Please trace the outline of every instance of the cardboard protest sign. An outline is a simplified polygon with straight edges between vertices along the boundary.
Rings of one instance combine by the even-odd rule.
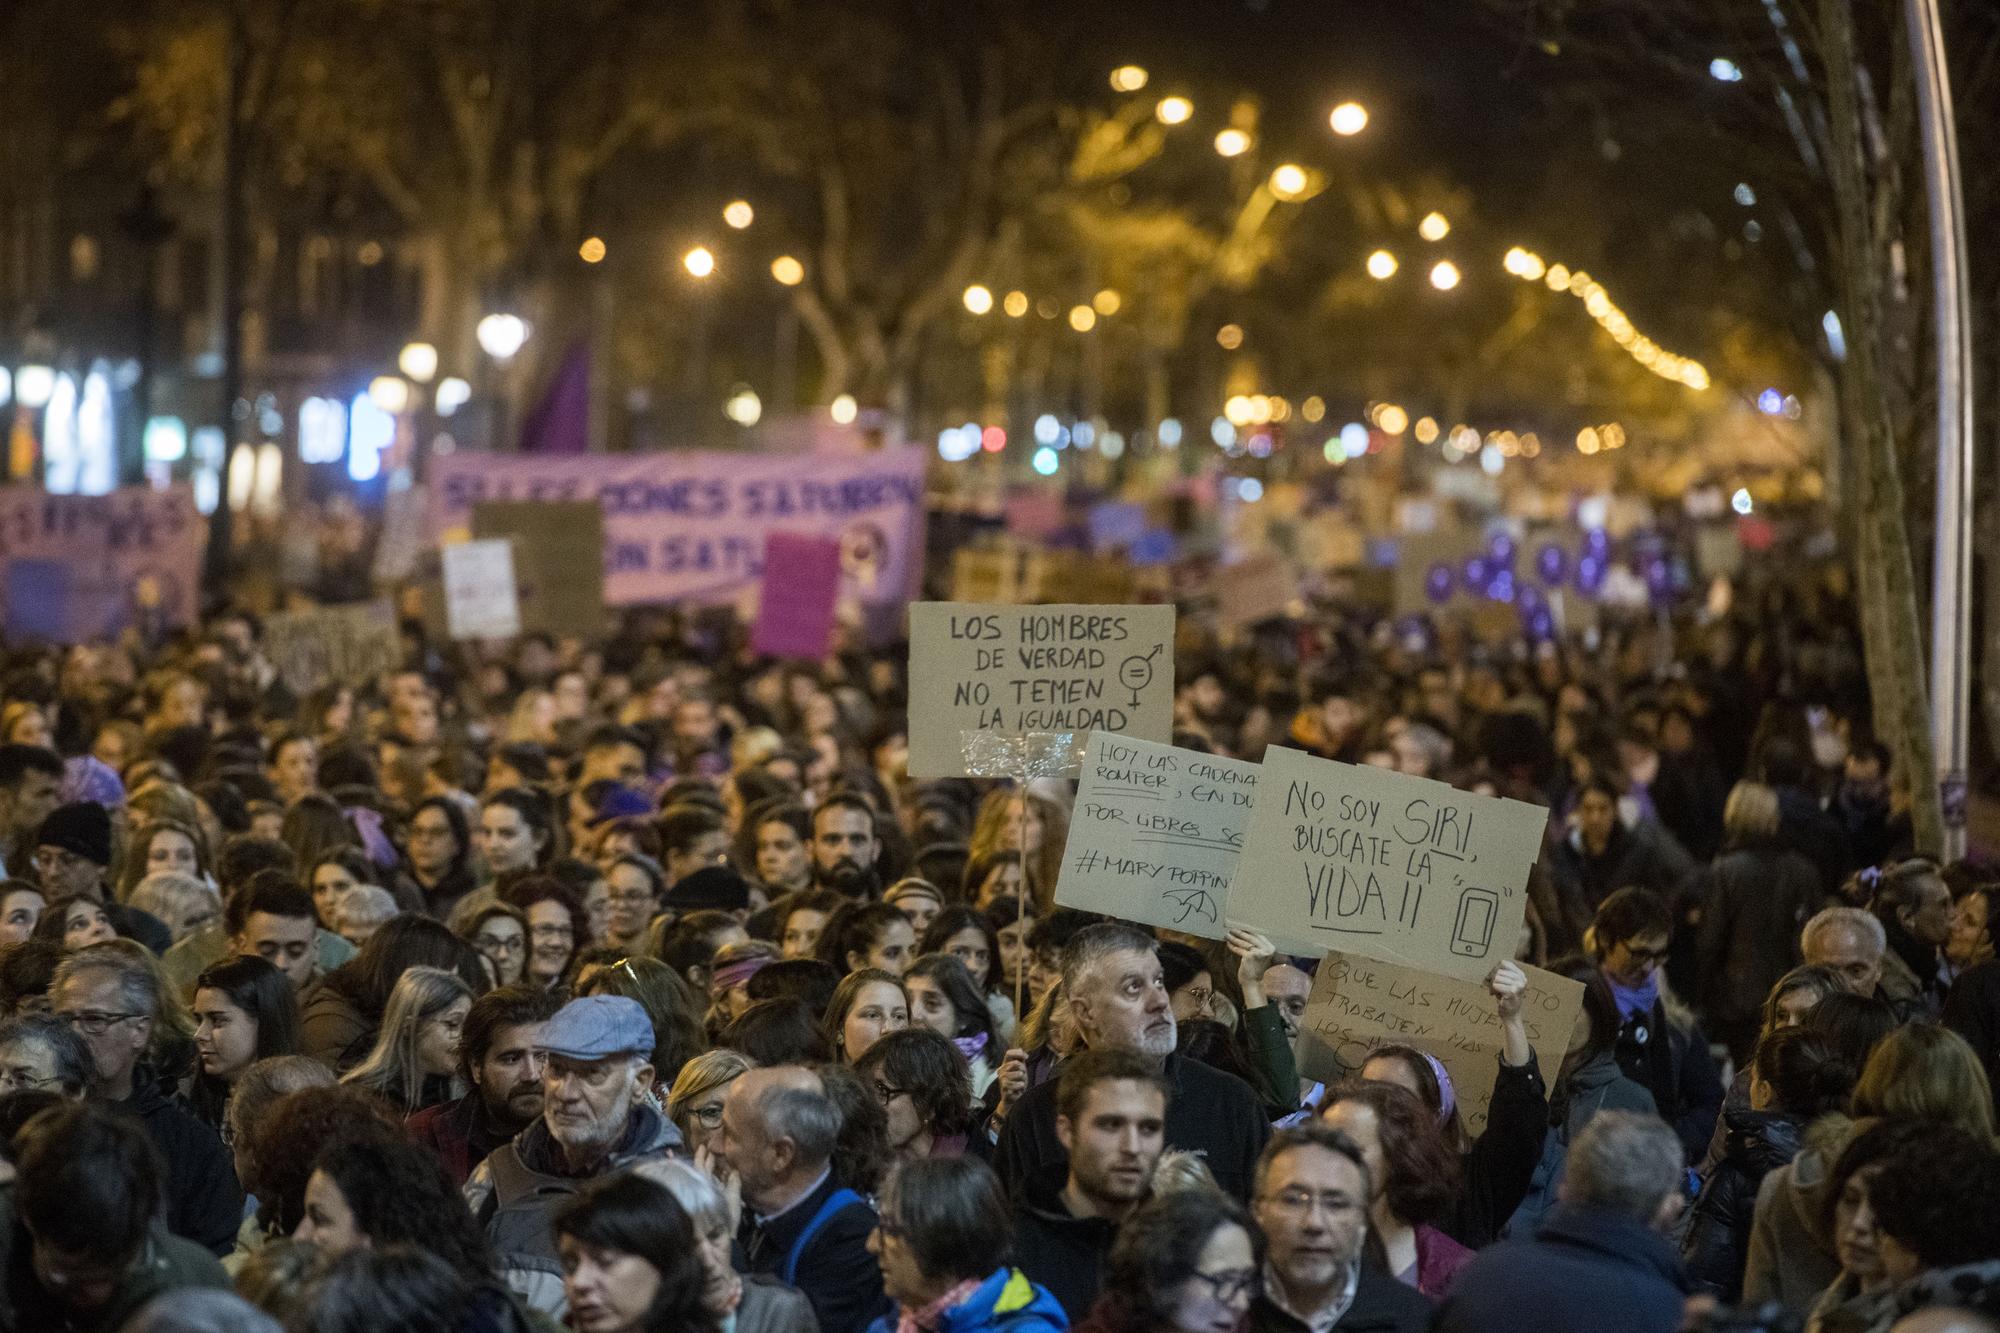
[[[1300,1075],[1328,1082],[1358,1073],[1373,1050],[1388,1044],[1411,1045],[1437,1058],[1450,1074],[1465,1127],[1475,1137],[1484,1129],[1503,1042],[1494,1000],[1481,981],[1459,979],[1337,952],[1328,955],[1319,967],[1302,1021],[1297,1051]],[[1582,1006],[1584,984],[1522,963],[1529,984],[1523,996],[1522,1020],[1544,1080],[1554,1081]]]
[[[488,539],[451,544],[442,549],[442,574],[448,630],[454,640],[512,638],[521,632],[521,610],[515,575],[512,543],[505,539]]]
[[[1444,784],[1387,770],[1317,759],[1284,747],[1270,747],[1263,761],[1254,813],[1230,895],[1230,915],[1293,952],[1313,954],[1332,948],[1471,980],[1482,979],[1494,963],[1512,955],[1525,913],[1527,878],[1539,852],[1548,815],[1542,807],[1464,792]]]
[[[764,556],[762,589],[753,634],[753,648],[760,654],[820,660],[829,652],[841,575],[841,546],[837,539],[774,533],[767,538]]]
[[[392,490],[385,499],[383,518],[371,576],[379,583],[395,583],[411,578],[424,551],[428,496],[423,484],[414,484],[399,490]]]
[[[299,696],[330,684],[356,685],[397,665],[402,654],[395,616],[387,600],[362,605],[319,608],[311,611],[275,614],[265,619],[262,636],[264,649],[288,689]]]
[[[916,778],[970,776],[965,748],[968,735],[1074,732],[1080,743],[1097,730],[1164,742],[1171,738],[1175,609],[1171,606],[1017,606],[959,603],[918,603],[911,606],[910,734],[909,773]]]
[[[1256,764],[1095,731],[1085,747],[1080,783],[1055,896],[1064,905],[1216,939],[1224,938],[1227,892],[1251,813],[1258,772]]]
[[[487,502],[473,507],[472,533],[477,539],[511,538],[522,632],[589,637],[604,632],[604,517],[598,501]]]
[[[1219,623],[1225,628],[1240,628],[1267,619],[1287,615],[1291,601],[1297,596],[1297,579],[1283,558],[1275,554],[1263,554],[1237,563],[1217,568],[1212,579]]]

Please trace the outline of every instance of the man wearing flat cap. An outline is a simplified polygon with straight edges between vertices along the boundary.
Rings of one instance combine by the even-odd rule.
[[[589,1181],[643,1161],[679,1155],[682,1141],[676,1127],[646,1099],[654,1079],[652,1023],[636,1000],[601,994],[569,1001],[545,1026],[542,1045],[546,1048],[542,1116],[480,1163],[464,1187],[468,1203],[484,1227],[508,1284],[535,1308],[559,1320],[567,1312],[560,1269],[549,1219],[558,1204]]]

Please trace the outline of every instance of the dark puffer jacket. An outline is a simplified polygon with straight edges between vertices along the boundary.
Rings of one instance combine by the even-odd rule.
[[[1725,1150],[1721,1161],[1704,1182],[1690,1212],[1690,1221],[1682,1246],[1682,1256],[1693,1289],[1717,1294],[1727,1305],[1740,1300],[1758,1194],[1765,1175],[1790,1163],[1799,1153],[1804,1126],[1797,1119],[1777,1112],[1731,1111],[1726,1113]]]

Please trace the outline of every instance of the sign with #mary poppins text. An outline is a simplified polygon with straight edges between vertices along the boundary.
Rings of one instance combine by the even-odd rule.
[[[1103,731],[1166,743],[1172,734],[1174,608],[1169,605],[1012,605],[961,603],[915,603],[910,610],[910,695],[909,774],[917,779],[979,775],[965,747],[978,732],[1009,737],[1039,733],[1073,733],[1080,744],[1089,733]]]
[[[1255,764],[1098,731],[1088,741],[1055,897],[1063,905],[1215,939],[1224,938],[1228,890],[1251,813],[1259,770]]]
[[[1283,949],[1314,954],[1333,949],[1470,980],[1481,980],[1496,962],[1513,957],[1525,912],[1526,886],[1549,817],[1542,807],[1457,790],[1445,784],[1378,768],[1337,763],[1274,746],[1264,756],[1251,823],[1229,897],[1230,916],[1268,935]]]

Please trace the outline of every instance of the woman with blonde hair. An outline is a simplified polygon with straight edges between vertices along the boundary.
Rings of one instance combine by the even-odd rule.
[[[681,1132],[688,1154],[698,1153],[720,1124],[723,1105],[729,1085],[754,1066],[752,1061],[737,1051],[721,1048],[705,1052],[686,1062],[673,1082],[667,1097],[667,1113]]]
[[[436,967],[412,966],[402,974],[392,989],[374,1046],[362,1063],[343,1077],[341,1082],[371,1090],[387,1098],[404,1116],[465,1094],[459,1078],[458,1046],[462,1028],[474,1000],[470,988],[455,974]]]
[[[981,805],[968,850],[968,863],[983,863],[1003,852],[1023,853],[1023,889],[1035,902],[1037,914],[1044,914],[1054,906],[1053,894],[1068,833],[1068,811],[1063,805],[1037,792],[1003,789],[992,791]]]
[[[1731,789],[1724,812],[1725,849],[1699,876],[1696,895],[1701,911],[1694,975],[1701,979],[1697,1001],[1711,1036],[1725,1043],[1738,1067],[1746,1065],[1761,1030],[1765,1001],[1778,981],[1801,962],[1800,930],[1824,900],[1817,870],[1810,861],[1778,840],[1779,814],[1777,793],[1766,784],[1744,781]]]

